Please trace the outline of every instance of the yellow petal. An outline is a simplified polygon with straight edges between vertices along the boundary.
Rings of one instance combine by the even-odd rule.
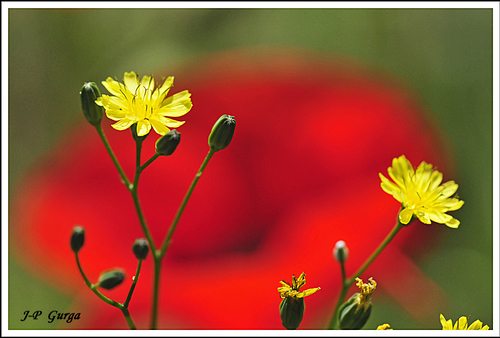
[[[451,220],[445,223],[445,225],[446,225],[451,228],[458,228],[460,224],[460,221],[454,218],[451,219]]]
[[[322,288],[319,287],[317,288],[308,289],[302,292],[300,292],[297,294],[297,298],[302,298],[313,294]]]
[[[120,110],[106,109],[105,113],[108,118],[115,121],[118,121],[126,117],[126,114],[122,111]]]
[[[431,221],[428,214],[425,212],[421,210],[419,210],[415,212],[416,215],[422,223],[427,224],[431,224]]]
[[[124,130],[130,127],[136,121],[125,118],[112,125],[113,128],[117,130]]]
[[[124,86],[124,85],[114,80],[110,77],[109,77],[105,80],[107,81],[102,81],[103,86],[112,94],[116,96],[126,96],[127,92],[127,90]]]
[[[151,128],[151,123],[147,120],[141,120],[137,122],[137,134],[138,136],[142,136],[146,135],[150,132]]]
[[[455,325],[454,330],[455,329],[462,330],[466,330],[467,328],[467,318],[465,316],[461,316]],[[455,328],[457,325],[458,323],[458,328]]]
[[[139,85],[138,76],[135,72],[125,72],[123,81],[125,85],[132,94],[135,94],[138,86]]]
[[[435,222],[444,224],[450,221],[454,218],[453,217],[444,213],[434,209],[435,210],[429,210],[428,213],[427,213],[430,219],[431,220]]]
[[[435,189],[439,186],[442,181],[443,175],[439,171],[435,170],[432,174],[430,179],[431,181],[428,190],[432,190],[431,191]]]
[[[157,133],[161,135],[165,135],[166,133],[170,131],[170,129],[163,124],[161,123],[157,120],[152,118],[150,121],[151,124],[156,133]]]
[[[443,190],[441,191],[441,195],[447,198],[454,194],[457,191],[458,187],[458,183],[457,185],[454,181],[449,181],[445,183],[440,187],[443,187]]]
[[[452,319],[446,320],[442,314],[440,314],[440,321],[443,328],[443,330],[451,330],[453,329]]]
[[[397,185],[392,182],[380,173],[379,172],[379,176],[381,180],[382,181],[381,186],[384,191],[389,194],[394,195],[393,192],[395,191],[399,191],[400,189]]]
[[[401,224],[408,224],[410,221],[413,215],[413,210],[406,208],[399,213],[399,220]]]
[[[482,326],[482,322],[478,320],[477,320],[471,324],[467,329],[468,330],[480,330]]]

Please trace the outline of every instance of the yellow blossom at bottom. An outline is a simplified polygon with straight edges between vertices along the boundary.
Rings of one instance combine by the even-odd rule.
[[[487,325],[483,326],[483,324],[481,321],[477,320],[474,322],[469,326],[468,325],[468,321],[466,317],[464,316],[460,317],[454,326],[451,319],[447,320],[446,320],[442,314],[440,314],[440,320],[443,327],[442,330],[489,330],[489,326]]]
[[[381,324],[383,325],[379,325],[376,330],[392,330],[394,329],[390,329],[390,325],[388,324]]]

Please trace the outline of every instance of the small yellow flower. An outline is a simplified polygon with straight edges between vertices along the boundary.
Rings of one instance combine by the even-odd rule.
[[[440,314],[440,320],[443,327],[443,330],[489,330],[489,326],[487,325],[483,326],[483,324],[481,321],[477,320],[474,322],[469,326],[468,327],[467,318],[464,316],[460,317],[454,326],[451,319],[447,320],[446,320],[442,314]]]
[[[114,96],[103,95],[95,101],[97,104],[104,107],[107,117],[117,122],[111,126],[117,130],[125,130],[135,123],[137,123],[137,135],[142,136],[147,135],[152,127],[159,135],[165,135],[172,128],[176,128],[184,124],[184,121],[177,121],[169,118],[182,116],[189,112],[192,106],[190,96],[192,95],[186,90],[166,98],[168,93],[173,84],[174,77],[170,76],[160,85],[155,88],[155,85],[153,76],[144,76],[141,81],[135,72],[125,72],[123,84],[109,77],[101,83]]]
[[[382,181],[381,186],[384,191],[391,195],[402,204],[402,209],[399,215],[399,222],[402,224],[408,224],[415,215],[422,223],[429,224],[433,221],[438,223],[442,223],[452,228],[457,228],[461,222],[446,213],[461,208],[464,202],[455,197],[450,197],[458,190],[458,185],[453,181],[449,181],[441,185],[443,175],[430,164],[422,162],[415,171],[410,162],[403,155],[398,158],[393,158],[392,167],[387,168],[389,175],[395,183],[392,182],[380,173],[379,175]]]
[[[369,283],[364,283],[361,279],[356,277],[355,280],[357,281],[356,286],[360,287],[360,292],[353,294],[339,309],[339,325],[341,329],[361,329],[366,323],[371,313],[373,305],[371,299],[371,297],[377,285],[373,278],[369,277]]]
[[[357,277],[354,279],[358,282],[356,284],[360,289],[361,293],[358,293],[357,300],[358,304],[362,306],[367,306],[372,303],[371,302],[371,297],[377,285],[376,281],[374,281],[372,277],[368,278],[369,283],[363,283],[362,279],[361,279]]]
[[[305,297],[310,295],[320,290],[321,287],[304,290],[306,291],[299,292],[299,289],[306,284],[304,271],[297,280],[293,274],[292,278],[292,285],[291,285],[283,280],[279,282],[284,286],[277,288],[281,298],[292,297],[297,299]]]
[[[388,324],[383,324],[379,326],[378,326],[376,330],[392,330],[394,329],[390,329],[390,325]]]

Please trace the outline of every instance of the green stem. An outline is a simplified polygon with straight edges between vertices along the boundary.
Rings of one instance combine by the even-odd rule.
[[[393,229],[376,250],[365,262],[347,282],[347,283],[349,287],[355,282],[355,278],[360,276],[368,267],[373,261],[383,250],[403,227],[408,226],[401,224],[398,220],[398,222]]]
[[[145,220],[139,200],[138,195],[138,186],[140,177],[142,170],[140,163],[142,145],[142,141],[136,141],[136,170],[133,184],[129,190],[130,190],[134,203],[135,208],[143,231],[149,243],[150,247],[154,254],[156,247],[149,229]]]
[[[171,238],[173,234],[181,216],[188,201],[194,189],[206,166],[215,152],[214,150],[210,149],[198,172],[193,180],[189,189],[186,194],[182,203],[178,210],[178,211],[170,227],[169,232],[163,243],[160,253],[160,257],[163,257],[165,254]]]
[[[135,324],[134,323],[131,317],[127,307],[126,308],[125,306],[121,308],[121,310],[126,320],[128,325],[131,330],[136,330]]]
[[[151,329],[156,329],[157,325],[158,304],[159,292],[159,286],[161,266],[161,262],[166,253],[168,247],[172,236],[189,199],[196,185],[209,161],[216,151],[210,149],[200,168],[192,182],[169,229],[169,231],[162,245],[161,250],[157,251],[152,249],[154,259],[155,267],[154,286],[152,316],[151,325]],[[146,163],[144,167],[149,163]]]
[[[130,183],[126,175],[120,165],[110,146],[110,145],[104,133],[100,124],[95,126],[96,129],[108,152],[111,158],[121,177],[123,182],[130,191]]]
[[[336,307],[333,317],[332,317],[329,325],[329,329],[333,329],[338,327],[338,320],[339,310],[344,301],[346,295],[348,290],[352,285],[355,281],[355,278],[360,276],[391,241],[401,229],[405,226],[398,221],[396,225],[379,246],[365,262],[353,275],[350,279],[346,279],[344,265],[345,264],[341,263],[342,275],[342,289]]]
[[[138,264],[135,276],[134,277],[133,282],[130,289],[127,297],[125,303],[124,301],[123,306],[127,309],[129,304],[133,293],[140,273],[142,262],[141,258],[138,262]]]
[[[141,172],[155,160],[160,156],[159,154],[155,153],[156,154],[152,156],[145,164],[140,167]]]
[[[127,307],[122,304],[111,299],[105,296],[97,289],[98,285],[91,283],[86,276],[81,266],[78,255],[79,254],[75,253],[76,262],[80,272],[86,284],[89,288],[92,291],[102,300],[106,303],[121,310],[125,317],[130,329],[135,329],[135,326],[129,313]]]
[[[153,251],[154,255],[153,254],[154,260],[154,284],[153,301],[152,308],[151,329],[156,331],[157,325],[158,304],[159,292],[159,286],[161,267],[161,262],[163,257],[159,255],[159,253]]]

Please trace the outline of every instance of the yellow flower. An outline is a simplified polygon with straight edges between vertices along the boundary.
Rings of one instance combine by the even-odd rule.
[[[172,128],[176,128],[182,125],[185,121],[178,121],[168,118],[183,116],[191,109],[192,105],[190,97],[192,95],[186,90],[169,97],[166,97],[173,84],[174,77],[170,76],[164,81],[162,85],[155,87],[153,76],[144,76],[141,81],[135,72],[125,72],[123,84],[116,81],[109,77],[102,83],[107,90],[114,96],[103,95],[95,101],[96,103],[104,107],[107,117],[117,122],[111,126],[118,130],[125,130],[135,123],[137,123],[137,135],[142,136],[147,135],[150,131],[152,127],[159,135],[165,135]]]
[[[440,314],[440,320],[443,327],[443,330],[489,330],[489,326],[487,325],[483,326],[483,324],[481,321],[477,320],[473,322],[469,327],[467,323],[467,318],[464,316],[460,317],[454,326],[451,319],[447,320],[446,320],[442,314]]]
[[[291,285],[283,280],[279,282],[284,286],[277,288],[280,293],[281,298],[291,297],[299,299],[312,294],[320,290],[321,287],[304,290],[306,291],[299,292],[299,289],[306,284],[304,271],[297,280],[293,274],[292,278],[292,285]]]
[[[402,209],[399,215],[399,222],[402,224],[408,224],[415,215],[423,223],[428,224],[432,221],[445,224],[449,227],[457,228],[461,222],[446,213],[461,208],[464,202],[455,197],[450,197],[458,190],[458,185],[453,181],[449,181],[441,185],[443,175],[430,164],[422,162],[415,171],[410,163],[403,154],[402,156],[393,159],[392,166],[388,168],[389,175],[395,183],[392,182],[380,173],[379,175],[382,181],[381,186],[384,191],[391,195],[402,204]]]
[[[361,329],[366,323],[371,313],[373,305],[371,297],[377,285],[371,276],[369,279],[369,283],[364,283],[360,278],[356,277],[355,280],[357,281],[356,286],[360,287],[360,292],[353,294],[339,309],[339,325],[341,329]]]
[[[360,306],[364,306],[367,307],[370,303],[371,305],[371,297],[377,285],[376,281],[371,277],[368,279],[369,283],[363,283],[362,279],[361,279],[357,277],[354,279],[358,282],[356,284],[360,289],[361,293],[357,293],[357,302]]]
[[[378,326],[376,330],[392,330],[394,329],[390,329],[390,325],[388,324],[385,324]]]

